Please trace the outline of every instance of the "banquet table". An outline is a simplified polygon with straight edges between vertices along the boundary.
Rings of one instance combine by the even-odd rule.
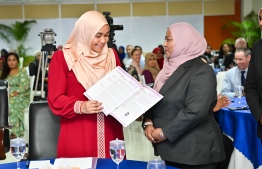
[[[138,161],[128,160],[124,160],[120,163],[119,168],[120,169],[146,169],[147,167],[147,162]],[[96,169],[115,169],[117,168],[116,163],[113,162],[112,159],[107,159],[99,158],[97,162],[97,165]],[[10,163],[0,164],[0,169],[16,169],[16,162],[12,163]],[[26,166],[26,161],[21,161],[20,166],[21,169],[28,169]],[[176,169],[178,168],[167,166],[166,165],[166,169]],[[51,159],[50,162],[51,163],[53,164],[54,163],[54,159]]]
[[[232,139],[234,148],[230,161],[228,169],[258,169],[256,168],[262,169],[262,147],[260,139],[257,136],[257,123],[255,119],[252,115],[249,109],[247,110],[240,110],[241,108],[248,107],[244,96],[241,98],[235,98],[233,102],[227,108],[223,108],[215,115],[218,121],[219,125],[221,129],[225,135]],[[228,108],[234,108],[238,108],[239,110],[229,110]]]

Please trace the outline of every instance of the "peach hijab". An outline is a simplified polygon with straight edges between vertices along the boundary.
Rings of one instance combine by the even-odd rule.
[[[159,73],[156,79],[156,80],[154,87],[155,91],[160,91],[160,90],[166,81],[176,70],[179,66],[189,60],[191,60],[198,57],[204,53],[206,49],[207,43],[205,39],[193,26],[189,24],[184,22],[179,22],[181,23],[176,23],[171,25],[168,29],[170,29],[175,45],[175,46],[174,50],[169,58],[165,59],[163,68]]]
[[[64,46],[63,51],[66,62],[70,71],[72,69],[77,79],[82,85],[86,90],[96,83],[98,81],[108,73],[116,67],[116,61],[115,56],[113,51],[107,47],[106,43],[101,53],[97,53],[91,49],[91,43],[96,34],[103,26],[108,24],[104,16],[100,13],[96,11],[90,11],[83,14],[76,22],[72,32]]]

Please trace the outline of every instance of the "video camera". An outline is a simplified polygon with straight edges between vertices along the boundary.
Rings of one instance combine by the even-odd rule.
[[[55,45],[52,45],[56,43],[56,40],[55,42],[54,38],[56,35],[57,34],[53,31],[54,30],[50,28],[46,28],[45,30],[44,28],[44,32],[41,32],[37,35],[40,36],[41,40],[42,47],[41,51],[49,51],[47,52],[55,51],[57,50]]]
[[[109,25],[110,29],[110,33],[109,37],[108,46],[110,48],[112,48],[115,41],[114,38],[115,35],[114,31],[117,30],[123,30],[123,25],[113,25],[113,18],[108,15],[112,14],[109,12],[103,12],[103,15],[105,15],[105,17]]]

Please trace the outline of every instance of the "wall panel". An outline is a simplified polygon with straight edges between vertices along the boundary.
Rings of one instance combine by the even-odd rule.
[[[22,6],[20,5],[1,5],[0,8],[0,19],[21,19],[23,18],[22,11]]]
[[[164,2],[145,2],[143,3],[133,3],[133,16],[161,16],[166,15],[166,3]]]
[[[132,15],[130,13],[130,3],[114,3],[110,4],[97,4],[97,11],[101,12],[101,13],[105,11],[107,11],[111,12],[111,15],[109,15],[113,17],[122,16],[128,16]]]
[[[58,5],[56,4],[52,5],[25,5],[24,7],[25,15],[25,19],[36,19],[53,18],[58,18],[59,16]]]
[[[168,2],[168,15],[189,15],[198,14],[202,14],[202,1],[180,1],[178,2]]]
[[[78,18],[84,13],[91,10],[94,10],[94,5],[92,4],[62,4],[61,7],[61,18]]]

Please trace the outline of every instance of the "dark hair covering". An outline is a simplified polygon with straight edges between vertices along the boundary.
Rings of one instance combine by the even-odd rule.
[[[163,45],[159,44],[161,45],[157,45],[159,46],[157,47],[161,49],[161,52],[164,56],[165,53]]]
[[[229,54],[225,56],[224,62],[223,65],[225,66],[226,70],[230,69],[231,68],[230,65],[234,65],[233,66],[235,65],[234,58],[234,52],[233,54]]]
[[[7,50],[6,49],[2,49],[1,52],[1,57],[2,57],[6,58],[8,54]],[[2,56],[2,51],[4,54],[4,56]]]
[[[11,52],[9,53],[7,54],[9,55],[7,55],[5,60],[4,60],[2,72],[0,78],[0,79],[5,80],[9,74],[10,72],[10,68],[9,68],[7,63],[8,59],[11,55],[15,56],[15,57],[17,60],[19,64],[19,57],[17,53]]]

